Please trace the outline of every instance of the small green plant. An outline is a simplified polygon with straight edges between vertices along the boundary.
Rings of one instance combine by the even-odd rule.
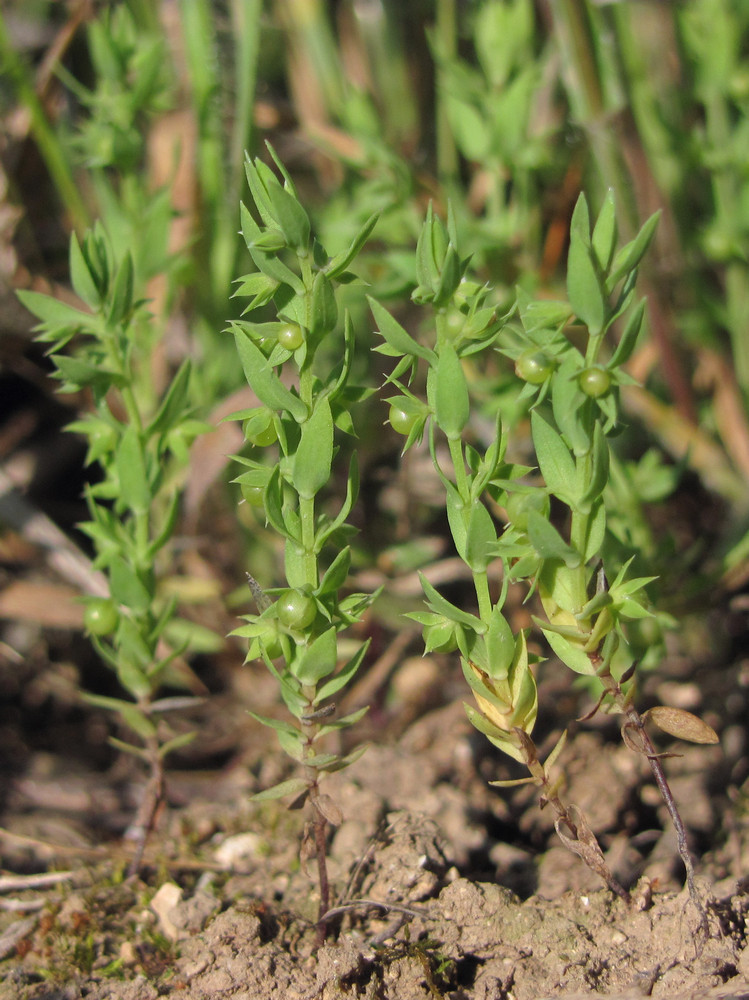
[[[236,458],[246,468],[236,479],[245,500],[264,515],[267,525],[284,540],[284,586],[264,591],[252,577],[248,577],[259,611],[234,633],[249,639],[248,661],[260,657],[277,680],[293,722],[252,715],[275,731],[283,750],[301,767],[301,774],[254,796],[259,800],[292,796],[298,802],[308,801],[312,811],[312,834],[306,838],[316,856],[320,883],[319,940],[323,940],[330,897],[326,864],[326,828],[341,821],[337,805],[319,788],[322,777],[347,766],[363,753],[362,746],[343,756],[319,749],[321,738],[354,725],[366,713],[366,707],[338,719],[331,699],[355,676],[366,654],[368,641],[347,652],[340,634],[361,620],[374,595],[345,594],[351,560],[349,516],[358,493],[358,468],[355,450],[349,464],[345,497],[339,509],[331,511],[324,498],[341,445],[336,439],[355,435],[351,409],[369,393],[352,382],[351,369],[355,351],[354,332],[348,316],[343,319],[342,350],[335,289],[354,280],[349,268],[376,223],[370,219],[347,250],[331,259],[312,234],[309,219],[300,203],[290,177],[271,151],[284,183],[264,161],[246,159],[246,174],[258,219],[242,204],[240,229],[257,271],[242,277],[237,294],[250,299],[247,311],[271,305],[277,318],[268,322],[236,321],[230,324],[246,379],[260,404],[232,415],[241,421],[250,452]]]
[[[496,746],[529,769],[530,776],[498,785],[532,782],[557,812],[556,829],[565,844],[581,856],[622,897],[628,896],[607,868],[601,850],[580,813],[560,798],[561,781],[550,773],[564,746],[566,733],[543,764],[531,736],[537,716],[538,694],[524,630],[514,633],[503,611],[509,585],[519,582],[538,594],[544,615],[534,620],[562,664],[599,684],[598,708],[623,715],[622,736],[629,747],[647,757],[675,824],[691,894],[700,910],[685,833],[658,756],[632,701],[631,679],[635,669],[626,642],[626,623],[652,616],[646,589],[654,577],[630,577],[631,558],[618,566],[604,565],[607,511],[604,494],[610,477],[610,441],[620,428],[619,387],[632,381],[623,368],[634,348],[643,322],[644,304],[633,301],[637,269],[653,236],[658,217],[649,219],[634,239],[618,250],[614,199],[609,192],[592,231],[586,199],[581,195],[572,218],[567,274],[568,301],[535,300],[520,290],[513,313],[499,319],[488,302],[488,290],[469,279],[468,260],[459,255],[455,221],[450,213],[446,227],[429,209],[417,249],[418,285],[411,298],[433,309],[435,337],[428,346],[413,338],[376,300],[369,303],[384,342],[377,350],[397,361],[386,383],[399,391],[387,399],[393,428],[407,435],[405,451],[427,431],[434,465],[444,487],[450,529],[457,552],[471,570],[478,609],[476,615],[446,600],[425,578],[421,578],[429,610],[409,615],[423,625],[426,651],[456,649],[478,708],[465,706],[471,723]],[[518,400],[528,409],[537,469],[506,461],[507,440],[499,417],[487,447],[480,447],[471,428],[472,397],[463,362],[496,349],[513,362],[520,385]],[[674,735],[699,742],[718,741],[711,728],[687,712],[660,707],[648,713],[654,723]],[[427,366],[426,401],[416,398],[407,386],[419,363]],[[498,559],[503,569],[500,593],[490,592],[488,569]],[[494,515],[504,510],[505,528],[499,533]]]
[[[102,479],[84,490],[91,520],[78,526],[90,539],[95,552],[94,567],[104,572],[104,593],[86,598],[85,627],[103,661],[111,667],[130,700],[93,694],[83,695],[89,703],[115,712],[131,738],[110,738],[115,747],[144,761],[150,776],[139,812],[129,831],[137,846],[129,869],[136,872],[163,793],[165,757],[194,738],[194,733],[173,735],[163,718],[164,713],[191,703],[191,698],[158,698],[162,685],[183,686],[180,676],[170,669],[189,645],[190,627],[178,619],[176,599],[163,597],[159,583],[170,570],[169,553],[179,514],[180,493],[186,471],[189,445],[207,426],[192,416],[190,363],[186,361],[161,393],[153,385],[150,362],[160,334],[138,295],[133,259],[128,251],[117,252],[99,224],[80,243],[74,234],[70,242],[70,270],[73,288],[82,303],[82,309],[36,292],[19,292],[23,304],[40,320],[38,340],[48,345],[62,393],[86,393],[92,401],[91,410],[68,426],[88,441],[87,464],[98,464]]]

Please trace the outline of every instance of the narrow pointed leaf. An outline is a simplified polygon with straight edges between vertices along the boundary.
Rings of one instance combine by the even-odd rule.
[[[379,331],[389,346],[397,350],[399,354],[418,357],[433,363],[436,359],[434,352],[420,344],[400,325],[380,303],[368,296],[368,301]]]
[[[330,406],[327,398],[323,398],[318,403],[309,419],[303,425],[300,443],[294,459],[293,474],[294,487],[303,499],[312,499],[330,480],[333,451],[334,430]]]
[[[250,337],[236,322],[232,326],[239,355],[247,381],[260,400],[272,410],[283,410],[289,412],[298,423],[302,423],[307,417],[307,407],[300,398],[283,385],[266,358]]]

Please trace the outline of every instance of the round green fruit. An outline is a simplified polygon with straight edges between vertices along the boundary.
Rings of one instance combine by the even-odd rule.
[[[277,613],[279,621],[288,628],[299,630],[303,630],[312,624],[317,614],[317,607],[313,598],[297,589],[286,589],[279,597],[277,603]]]
[[[388,421],[394,430],[401,435],[407,436],[411,431],[415,425],[418,418],[415,414],[409,412],[396,405],[391,405],[389,412]]]
[[[269,422],[264,426],[260,425],[256,422],[245,421],[244,432],[246,438],[249,443],[256,447],[267,447],[275,443],[277,439],[277,432],[272,418],[269,418]]]
[[[277,338],[279,345],[289,351],[294,351],[301,347],[304,342],[304,334],[302,329],[297,323],[289,323],[278,329]]]
[[[116,629],[119,618],[117,607],[112,600],[104,598],[93,598],[87,602],[84,613],[84,625],[87,632],[91,635],[99,637],[109,635]]]
[[[596,367],[591,367],[582,371],[578,377],[578,383],[581,391],[590,398],[597,399],[608,393],[612,383],[611,374],[604,369]]]
[[[545,352],[536,350],[529,350],[520,355],[515,364],[515,372],[523,380],[533,385],[541,385],[547,380],[554,370],[554,364],[552,360]]]
[[[262,486],[258,486],[246,484],[242,484],[240,490],[243,498],[252,507],[260,508],[264,506],[264,491]]]

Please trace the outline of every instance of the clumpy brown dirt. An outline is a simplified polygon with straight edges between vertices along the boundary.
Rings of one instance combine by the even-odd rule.
[[[451,661],[406,660],[388,699],[370,713],[370,747],[362,759],[326,784],[345,817],[329,837],[329,870],[335,898],[327,944],[317,950],[314,925],[318,902],[314,858],[298,859],[306,815],[279,802],[253,803],[250,795],[290,773],[271,736],[246,715],[246,707],[272,712],[275,693],[261,671],[243,667],[231,696],[206,701],[199,725],[222,732],[225,758],[209,771],[196,757],[177,760],[169,780],[169,800],[149,845],[140,878],[127,880],[122,833],[141,785],[121,761],[100,770],[49,751],[34,753],[8,793],[0,846],[5,874],[0,880],[0,1000],[151,1000],[168,995],[190,1000],[329,1000],[349,997],[376,1000],[536,1000],[580,997],[749,998],[747,937],[749,832],[746,810],[744,666],[689,665],[675,655],[663,674],[644,678],[640,699],[647,704],[668,693],[721,729],[722,747],[689,747],[665,763],[695,851],[709,930],[702,934],[699,915],[684,889],[672,831],[646,763],[621,744],[611,719],[576,728],[564,757],[567,799],[585,812],[617,877],[633,890],[629,908],[560,844],[533,788],[491,789],[487,780],[520,776],[466,723],[459,677]],[[542,714],[537,735],[547,751],[558,733],[559,717],[581,714],[589,695],[560,686],[558,669],[550,662],[540,672]],[[46,874],[57,880],[40,886],[32,878]]]

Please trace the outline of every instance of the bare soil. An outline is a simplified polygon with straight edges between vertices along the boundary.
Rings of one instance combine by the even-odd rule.
[[[640,695],[643,706],[668,699],[701,714],[722,733],[721,747],[687,747],[665,764],[694,849],[709,929],[702,934],[699,914],[686,894],[672,830],[647,765],[619,741],[614,722],[604,717],[574,729],[563,759],[567,782],[566,799],[584,811],[616,876],[633,891],[629,908],[560,844],[533,788],[492,789],[487,780],[521,776],[466,723],[460,678],[451,660],[406,659],[369,720],[371,746],[361,760],[326,785],[345,817],[329,839],[329,865],[336,906],[325,947],[315,948],[315,924],[318,902],[314,857],[299,858],[306,816],[281,802],[252,803],[251,794],[290,773],[273,739],[245,711],[276,711],[273,688],[259,668],[237,668],[229,693],[207,700],[194,722],[217,737],[209,760],[204,740],[174,762],[168,797],[139,878],[124,878],[128,850],[122,836],[142,786],[136,769],[76,752],[69,715],[58,706],[54,724],[67,738],[30,753],[8,786],[0,847],[5,875],[0,878],[0,1000],[148,1000],[171,995],[189,1000],[329,1000],[333,998],[491,1000],[541,1000],[546,997],[749,998],[746,916],[749,909],[749,824],[746,806],[746,665],[719,665],[711,653],[689,661],[676,651],[659,674],[644,677]],[[583,713],[591,698],[551,662],[541,669],[540,743],[550,749],[563,721]],[[33,882],[43,872],[59,880],[46,886]]]

